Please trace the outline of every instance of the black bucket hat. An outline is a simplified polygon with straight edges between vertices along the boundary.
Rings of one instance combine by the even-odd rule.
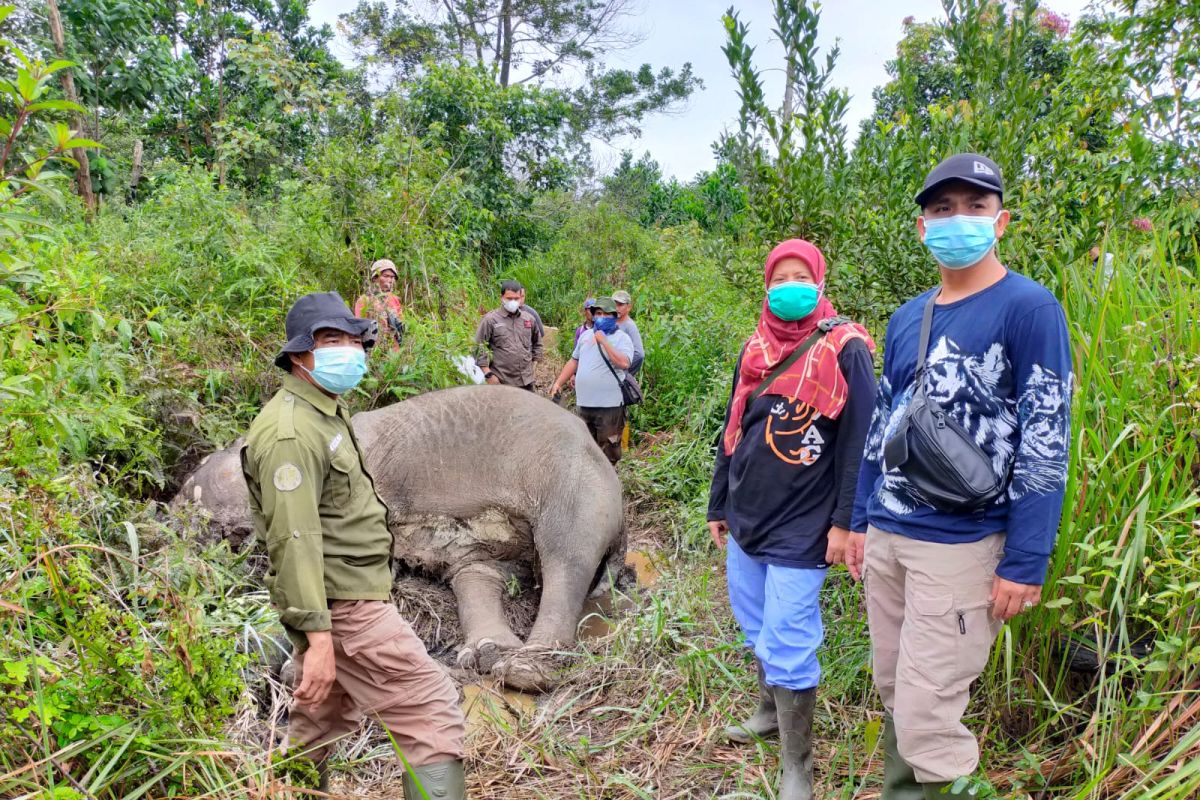
[[[337,292],[308,294],[298,299],[287,313],[285,324],[287,342],[273,362],[280,368],[290,372],[292,364],[287,354],[309,352],[315,348],[313,333],[324,328],[331,328],[362,337],[364,349],[369,349],[374,345],[377,337],[377,323],[372,320],[355,317]]]

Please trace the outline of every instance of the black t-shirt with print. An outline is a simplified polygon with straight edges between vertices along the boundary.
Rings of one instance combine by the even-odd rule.
[[[763,394],[752,404],[744,418],[742,439],[731,457],[725,455],[723,445],[719,441],[707,519],[725,520],[735,541],[751,558],[768,564],[804,568],[826,568],[827,533],[831,525],[849,529],[862,453],[873,410],[876,386],[871,354],[862,340],[854,338],[843,347],[838,362],[849,388],[847,401],[838,419],[826,418],[806,403],[777,395]],[[741,359],[734,370],[735,389]]]

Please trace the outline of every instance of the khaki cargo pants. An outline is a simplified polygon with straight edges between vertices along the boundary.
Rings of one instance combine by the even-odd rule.
[[[302,707],[293,701],[290,711],[288,734],[291,743],[305,747],[313,760],[320,760],[328,754],[327,744],[357,729],[364,715],[384,724],[410,765],[419,766],[463,757],[464,724],[456,689],[445,672],[429,656],[424,645],[390,602],[361,600],[332,601],[331,611],[336,677],[328,697],[317,707]],[[302,684],[302,659],[297,658],[295,686]]]
[[[969,687],[986,666],[993,643],[1002,623],[992,618],[989,602],[995,571],[1002,554],[1005,535],[997,533],[977,542],[946,544],[924,542],[870,527],[866,542],[866,595],[874,680],[885,708],[894,717],[900,755],[912,767],[919,783],[951,781],[974,772],[979,760],[978,742],[961,721],[969,700]]]

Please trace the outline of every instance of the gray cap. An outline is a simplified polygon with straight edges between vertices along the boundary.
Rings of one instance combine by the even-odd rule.
[[[915,196],[915,201],[919,206],[924,207],[935,190],[943,184],[952,181],[962,181],[985,189],[1003,197],[1003,185],[1000,167],[987,156],[971,153],[964,153],[948,157],[938,164],[926,177],[922,190]]]
[[[614,314],[617,313],[616,304],[612,297],[597,297],[592,309],[597,310],[610,314]]]
[[[632,300],[631,295],[626,290],[618,290],[613,293],[612,298],[617,304],[631,304]]]
[[[321,329],[330,328],[362,337],[364,349],[368,349],[375,344],[378,326],[373,320],[355,317],[337,292],[308,294],[298,299],[287,313],[285,324],[285,330],[288,340],[273,362],[282,369],[290,372],[291,362],[287,354],[309,352],[315,348],[314,332]]]

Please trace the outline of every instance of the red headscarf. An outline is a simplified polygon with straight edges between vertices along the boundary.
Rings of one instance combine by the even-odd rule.
[[[741,422],[749,395],[801,344],[816,330],[820,321],[838,314],[823,292],[827,266],[823,254],[816,246],[804,240],[792,239],[778,244],[766,258],[764,284],[768,289],[775,268],[781,260],[792,257],[801,259],[812,272],[814,281],[823,289],[815,311],[800,320],[786,321],[772,313],[765,297],[756,331],[744,348],[724,439],[725,453],[730,456],[742,437]],[[845,344],[853,339],[862,339],[873,353],[875,346],[867,330],[856,322],[835,327],[812,346],[805,355],[772,382],[765,393],[784,396],[807,403],[828,418],[838,418],[846,401],[848,386],[838,363],[838,357]]]

